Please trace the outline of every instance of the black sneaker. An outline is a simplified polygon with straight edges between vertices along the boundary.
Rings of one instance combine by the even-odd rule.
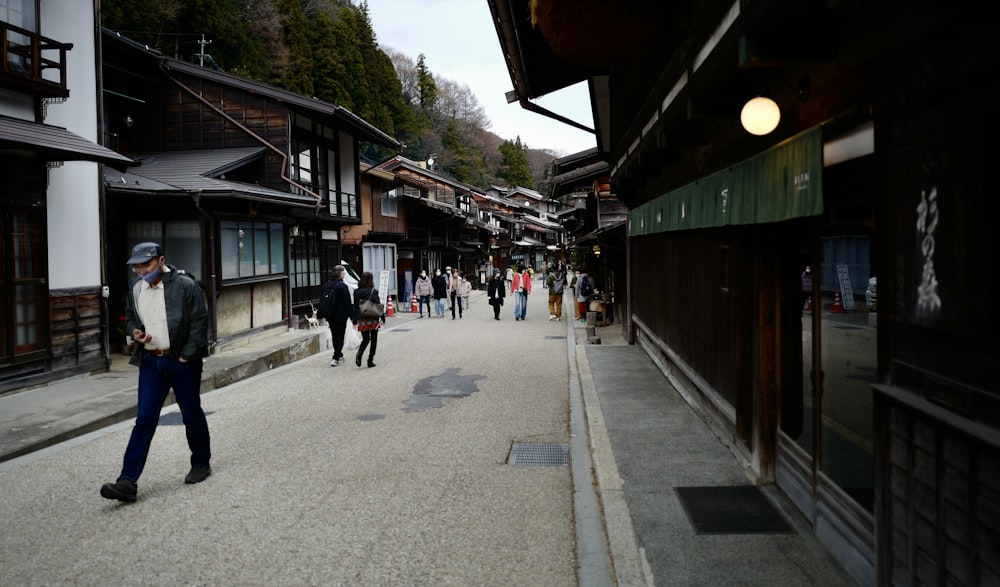
[[[184,482],[187,484],[195,484],[204,481],[211,473],[211,468],[208,464],[204,466],[200,466],[192,467],[190,471],[186,476]]]
[[[126,479],[120,479],[114,483],[107,483],[102,486],[100,490],[101,496],[107,499],[112,499],[127,502],[135,502],[137,499],[137,489],[136,485],[133,481]]]

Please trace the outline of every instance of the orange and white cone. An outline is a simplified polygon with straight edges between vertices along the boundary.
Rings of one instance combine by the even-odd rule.
[[[840,293],[837,291],[832,307],[832,313],[842,313],[843,309],[841,303]]]
[[[392,296],[388,296],[388,302],[386,310],[386,316],[389,317],[394,317],[393,305]]]
[[[417,297],[413,295],[411,305],[411,310],[410,308],[411,313],[415,313],[419,311],[418,308],[418,304]]]

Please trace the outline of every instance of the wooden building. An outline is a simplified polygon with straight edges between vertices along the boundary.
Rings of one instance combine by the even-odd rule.
[[[400,275],[402,285],[400,300],[407,304],[412,293],[413,281],[422,269],[433,275],[434,269],[456,268],[476,285],[486,272],[491,236],[505,230],[492,224],[481,214],[480,205],[482,194],[475,188],[436,170],[428,169],[426,164],[398,156],[379,164],[379,169],[393,174],[397,185],[396,189],[408,209],[406,237],[399,243]]]
[[[206,293],[210,316],[210,340],[214,348],[262,331],[294,325],[294,316],[309,313],[331,268],[344,260],[343,240],[350,226],[362,223],[360,156],[362,142],[397,150],[399,143],[341,107],[162,55],[105,29],[103,63],[107,132],[121,152],[131,153],[139,165],[104,176],[107,195],[107,259],[113,312],[120,312],[130,273],[124,262],[135,242],[161,241],[168,261],[194,275]]]
[[[991,255],[999,248],[993,224],[999,208],[987,182],[997,117],[992,116],[998,36],[984,8],[968,3],[860,3],[768,0],[688,2],[585,2],[573,6],[542,0],[488,0],[519,103],[582,81],[590,86],[597,152],[608,164],[612,190],[629,209],[627,229],[628,280],[625,336],[644,348],[691,404],[695,404],[759,483],[775,483],[808,520],[817,537],[860,585],[1000,585],[1000,519],[995,505],[1000,497],[1000,385],[993,372],[1000,359],[997,337],[1000,314],[992,300],[1000,275]],[[752,110],[763,102],[773,124],[762,128]]]
[[[94,3],[66,3],[57,9],[40,2],[0,2],[0,311],[0,393],[104,368],[107,364],[105,276],[102,260],[102,211],[101,164],[122,168],[132,160],[101,145],[98,101],[97,14]]]

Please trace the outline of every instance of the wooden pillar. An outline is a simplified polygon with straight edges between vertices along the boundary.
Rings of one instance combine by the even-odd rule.
[[[779,405],[780,357],[780,332],[778,320],[781,300],[780,275],[780,232],[773,226],[760,226],[756,231],[755,260],[756,317],[755,324],[756,338],[755,365],[755,404],[754,408],[755,450],[761,478],[773,480],[776,457]]]

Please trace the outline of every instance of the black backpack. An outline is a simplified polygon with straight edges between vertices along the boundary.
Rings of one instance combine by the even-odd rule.
[[[326,289],[325,287],[321,292],[317,310],[317,318],[328,319],[333,316],[334,308],[334,289],[332,288]]]

